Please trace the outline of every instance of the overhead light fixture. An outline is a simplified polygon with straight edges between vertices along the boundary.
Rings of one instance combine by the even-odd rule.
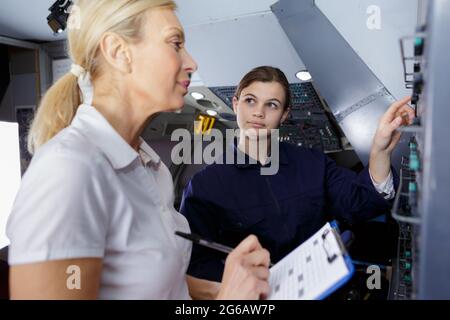
[[[214,110],[209,109],[205,112],[210,116],[213,116],[214,117],[218,115],[218,112]]]
[[[50,14],[47,18],[48,24],[54,33],[55,34],[59,34],[63,32],[67,27],[67,23],[70,13],[70,8],[73,4],[71,0],[58,0],[49,8]]]
[[[304,70],[299,72],[296,75],[297,78],[302,81],[308,81],[312,79],[312,77],[310,73],[308,71]]]
[[[196,92],[192,92],[191,95],[194,99],[199,100],[204,99],[205,97],[202,93]]]

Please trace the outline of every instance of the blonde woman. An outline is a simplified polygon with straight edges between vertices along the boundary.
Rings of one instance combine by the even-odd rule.
[[[247,237],[228,257],[222,284],[185,277],[191,251],[190,243],[174,235],[175,230],[189,232],[188,222],[173,208],[173,187],[169,171],[156,154],[139,136],[156,113],[179,110],[183,105],[191,74],[198,68],[185,49],[183,30],[174,12],[175,4],[169,0],[80,0],[75,2],[81,14],[80,29],[69,30],[68,40],[70,55],[74,63],[72,70],[47,91],[30,130],[29,146],[35,157],[25,175],[8,222],[7,233],[11,241],[9,254],[11,299],[187,299],[192,298],[257,299],[269,294],[268,277],[269,255],[254,236]]]

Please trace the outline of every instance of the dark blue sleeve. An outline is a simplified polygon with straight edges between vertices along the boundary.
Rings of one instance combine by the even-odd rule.
[[[372,219],[380,215],[385,214],[391,210],[392,201],[385,200],[383,196],[376,190],[371,180],[368,167],[366,167],[358,174],[348,169],[340,167],[332,160],[328,157],[324,155],[325,169],[325,174],[326,196],[331,215],[337,219],[352,224]],[[397,191],[398,183],[398,176],[394,168],[391,168],[394,179],[394,187]]]
[[[220,242],[219,235],[219,231],[220,223],[218,218],[219,210],[214,204],[206,200],[206,193],[202,188],[203,184],[198,182],[198,178],[194,177],[185,189],[183,195],[180,211],[187,219],[191,228],[191,232],[199,235],[209,240]],[[221,282],[224,265],[222,261],[226,258],[225,254],[194,244],[191,256],[190,264],[187,273],[192,276],[202,279]]]

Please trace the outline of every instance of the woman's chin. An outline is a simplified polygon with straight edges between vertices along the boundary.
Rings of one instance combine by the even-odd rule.
[[[268,134],[271,132],[264,128],[264,129],[249,128],[245,130],[245,135],[248,139],[253,140],[263,139],[267,139],[270,135]]]
[[[171,113],[182,113],[183,109],[183,107],[179,108],[173,108],[169,110],[168,110],[164,112]]]
[[[179,113],[183,110],[185,105],[185,101],[184,100],[181,102],[175,103],[170,106],[167,108],[166,112],[170,112]]]

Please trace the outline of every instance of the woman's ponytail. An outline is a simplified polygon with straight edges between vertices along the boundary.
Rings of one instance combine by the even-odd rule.
[[[74,117],[77,109],[81,102],[77,76],[71,73],[68,73],[56,82],[45,94],[41,102],[31,126],[28,137],[28,148],[31,155],[40,147],[69,125]]]

